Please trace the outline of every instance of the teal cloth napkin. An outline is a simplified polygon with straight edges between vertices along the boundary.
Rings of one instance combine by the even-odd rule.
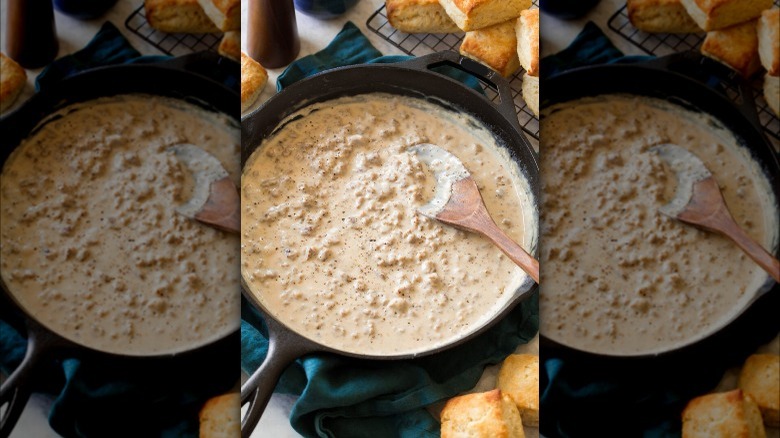
[[[0,306],[0,370],[3,374],[8,375],[21,363],[26,351],[26,341],[22,335],[12,326],[5,320],[10,318],[9,309]]]
[[[290,420],[294,430],[307,437],[430,437],[439,437],[439,423],[425,410],[425,406],[446,399],[471,388],[477,383],[486,365],[499,363],[519,346],[533,339],[538,330],[538,295],[534,294],[488,331],[465,344],[435,355],[412,360],[385,362],[353,359],[331,354],[312,354],[296,361],[284,372],[275,392],[300,396],[292,410]],[[267,334],[262,318],[247,302],[243,302],[241,334],[242,350],[242,368],[249,373],[257,369],[267,354],[268,346]]]
[[[538,331],[538,296],[534,294],[484,334],[460,346],[436,355],[412,360],[385,362],[353,359],[330,354],[312,354],[298,360],[286,370],[275,391],[300,396],[292,409],[290,421],[296,431],[307,437],[438,437],[440,425],[426,410],[425,406],[449,398],[475,386],[486,365],[498,363],[520,345],[532,339]],[[348,23],[330,45],[322,51],[295,61],[279,78],[280,89],[308,76],[330,68],[349,64],[396,61],[407,57],[383,57],[352,23]],[[257,369],[268,351],[267,334],[262,319],[247,302],[242,302],[242,368],[249,373]],[[478,87],[476,80],[468,78],[470,86]],[[459,78],[468,79],[457,72]]]
[[[540,368],[541,416],[540,432],[549,438],[566,437],[679,437],[681,433],[681,412],[687,402],[692,398],[712,391],[728,368],[741,365],[745,358],[777,335],[780,321],[776,316],[780,294],[770,292],[763,297],[733,325],[704,344],[682,356],[652,359],[616,361],[572,355],[570,351],[541,342],[542,363]],[[542,59],[540,69],[543,78],[548,78],[572,68],[609,63],[633,63],[654,59],[646,56],[624,56],[594,23],[589,22],[569,47],[558,53]],[[714,87],[720,87],[720,81],[713,76],[709,78],[699,78]]]
[[[623,57],[623,55],[593,22],[587,22],[583,29],[567,48],[553,55],[543,58],[540,62],[540,77],[548,78],[564,71],[579,67],[614,62]]]
[[[413,57],[400,55],[383,56],[370,42],[353,23],[348,22],[325,49],[297,60],[289,66],[279,77],[277,81],[277,90],[281,91],[286,87],[302,79],[332,68],[360,64],[382,64],[400,62]],[[433,71],[452,77],[479,92],[484,93],[479,81],[473,77],[463,72],[447,66],[433,68]]]
[[[598,64],[637,62],[653,58],[646,56],[624,56],[603,33],[599,27],[592,22],[587,22],[583,29],[567,48],[553,55],[543,58],[540,62],[540,77],[549,78],[564,71],[580,67]]]
[[[231,389],[239,379],[237,367],[238,361],[239,339],[237,335],[203,351],[177,358],[160,360],[108,359],[104,356],[87,356],[79,359],[68,357],[44,365],[35,375],[34,391],[52,394],[55,398],[49,414],[49,424],[56,432],[65,437],[198,437],[198,410],[208,398]],[[55,61],[37,77],[37,88],[45,88],[69,76],[88,69],[116,64],[159,61],[170,58],[163,56],[141,56],[111,23],[106,23],[84,49]],[[4,301],[0,299],[0,369],[7,375],[17,367],[25,354],[27,343],[19,318]],[[239,68],[236,64],[236,77],[226,79],[226,85],[238,83]],[[224,360],[225,357],[235,357],[235,360]]]
[[[88,69],[118,64],[145,62],[154,62],[170,58],[166,56],[142,56],[124,37],[112,23],[106,21],[92,40],[82,49],[72,54],[59,58],[43,70],[36,79],[36,91],[50,84],[57,83],[62,79]]]

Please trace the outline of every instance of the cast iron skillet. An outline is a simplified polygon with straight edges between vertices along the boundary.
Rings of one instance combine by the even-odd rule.
[[[238,116],[239,98],[236,87],[228,87],[238,67],[235,63],[212,53],[205,52],[186,56],[155,64],[132,64],[94,69],[69,78],[38,93],[16,111],[0,121],[0,168],[14,149],[47,116],[68,105],[101,97],[131,93],[141,93],[172,97],[195,104],[206,109],[234,116]],[[8,288],[0,278],[0,305],[11,307],[25,323],[19,329],[27,332],[28,342],[26,354],[22,362],[0,387],[0,406],[10,402],[0,422],[0,437],[10,434],[31,393],[32,380],[39,368],[54,357],[94,356],[106,361],[124,361],[179,360],[188,365],[210,360],[216,350],[238,351],[238,331],[203,346],[180,353],[151,356],[127,356],[102,352],[80,345],[53,332],[25,311],[15,301]]]
[[[380,92],[422,98],[442,106],[469,113],[488,127],[502,145],[506,147],[528,180],[534,195],[534,208],[537,208],[538,178],[538,157],[518,125],[511,92],[507,83],[500,75],[477,63],[459,56],[453,52],[441,52],[397,64],[353,66],[331,70],[294,84],[270,100],[262,107],[242,120],[242,166],[263,140],[271,135],[286,116],[310,104],[340,97],[372,92]],[[244,281],[243,294],[265,318],[270,338],[268,354],[262,365],[241,388],[242,403],[251,401],[249,409],[242,422],[242,436],[248,437],[259,420],[282,372],[295,359],[311,352],[331,352],[359,358],[378,359],[405,359],[437,353],[460,344],[486,330],[537,289],[534,283],[523,285],[517,290],[513,299],[491,317],[487,323],[471,334],[448,344],[416,354],[378,356],[349,353],[314,342],[288,328],[282,319],[278,319],[250,292]],[[498,105],[493,104],[482,95],[451,78],[430,70],[442,66],[450,66],[471,74],[498,92],[502,102]]]
[[[685,52],[635,64],[613,64],[579,68],[557,75],[542,82],[543,91],[540,105],[544,109],[553,105],[585,97],[619,93],[655,97],[698,112],[704,112],[715,117],[733,132],[760,165],[774,192],[775,200],[780,200],[780,164],[771,144],[764,135],[755,110],[752,90],[747,83],[726,67],[695,52]],[[763,288],[757,291],[753,300],[741,310],[735,318],[720,327],[713,329],[705,338],[691,341],[686,345],[657,354],[634,355],[628,356],[590,353],[579,349],[574,345],[564,345],[540,334],[542,344],[546,350],[565,356],[610,363],[622,366],[632,362],[637,363],[648,359],[678,362],[686,357],[697,357],[723,340],[730,328],[738,323],[739,316],[758,302],[776,301],[780,286],[770,278]],[[733,93],[739,93],[738,105],[721,92],[721,80],[729,83]],[[777,256],[780,248],[772,249]]]

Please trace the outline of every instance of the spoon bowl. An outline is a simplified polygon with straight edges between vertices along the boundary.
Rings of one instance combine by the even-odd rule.
[[[191,144],[178,144],[167,149],[191,172],[195,182],[193,193],[189,200],[175,209],[179,214],[224,231],[234,233],[240,233],[240,198],[237,188],[218,159],[201,148]]]
[[[426,164],[433,171],[436,184],[434,197],[426,204],[417,209],[423,215],[463,230],[477,233],[486,237],[522,269],[538,284],[539,280],[539,262],[508,236],[497,226],[487,210],[476,183],[461,161],[453,154],[435,145],[429,144],[420,144],[409,148],[409,151],[415,153],[420,161]]]
[[[750,237],[734,220],[728,209],[717,182],[710,172],[698,157],[682,147],[672,144],[660,144],[649,149],[658,155],[674,171],[677,178],[677,186],[674,199],[658,209],[661,213],[681,221],[710,231],[722,234],[729,238],[763,269],[777,282],[780,282],[780,262]]]

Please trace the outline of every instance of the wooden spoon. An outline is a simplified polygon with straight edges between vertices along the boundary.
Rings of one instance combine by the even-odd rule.
[[[213,156],[199,147],[191,144],[178,144],[167,149],[174,153],[178,160],[186,166],[191,172],[195,181],[195,185],[192,197],[185,203],[175,208],[177,212],[187,217],[227,232],[240,233],[240,198],[237,188],[220,162]]]
[[[428,203],[419,208],[418,212],[426,216],[467,231],[475,232],[484,236],[492,242],[516,264],[532,277],[535,282],[539,284],[539,263],[520,246],[504,233],[495,223],[487,210],[475,181],[459,159],[452,154],[437,146],[429,144],[421,144],[410,148],[409,151],[414,152],[422,162],[428,165],[434,172],[436,186],[434,198]]]
[[[675,196],[669,203],[659,208],[659,211],[668,216],[710,231],[721,233],[732,240],[752,259],[776,281],[780,283],[780,262],[745,233],[734,220],[727,207],[716,180],[698,157],[682,147],[671,144],[653,146],[650,150],[656,153],[674,170],[678,180]]]

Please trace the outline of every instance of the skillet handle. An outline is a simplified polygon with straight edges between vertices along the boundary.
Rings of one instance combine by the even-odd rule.
[[[264,319],[268,329],[269,337],[269,345],[267,354],[261,365],[241,387],[241,404],[250,403],[247,412],[242,420],[241,429],[242,438],[248,438],[252,433],[260,419],[283,372],[294,360],[308,353],[319,350],[316,344],[290,331],[267,315]]]
[[[498,104],[491,102],[507,121],[508,120],[519,133],[522,129],[518,121],[512,91],[508,81],[497,72],[473,60],[451,51],[442,51],[432,54],[418,57],[398,63],[399,65],[420,71],[428,71],[444,65],[452,67],[474,77],[498,94],[499,100]],[[452,80],[451,76],[441,75]]]
[[[35,373],[40,363],[44,361],[53,348],[61,344],[63,340],[31,320],[27,320],[28,341],[25,355],[21,362],[6,380],[0,386],[0,406],[7,405],[4,413],[0,419],[0,437],[7,437],[14,428],[32,393],[32,385],[31,378]]]
[[[754,91],[748,80],[743,78],[735,71],[720,63],[709,58],[694,50],[677,53],[641,62],[643,65],[680,74],[692,79],[696,80],[717,91],[735,104],[754,126],[763,134],[763,129],[755,105]]]

